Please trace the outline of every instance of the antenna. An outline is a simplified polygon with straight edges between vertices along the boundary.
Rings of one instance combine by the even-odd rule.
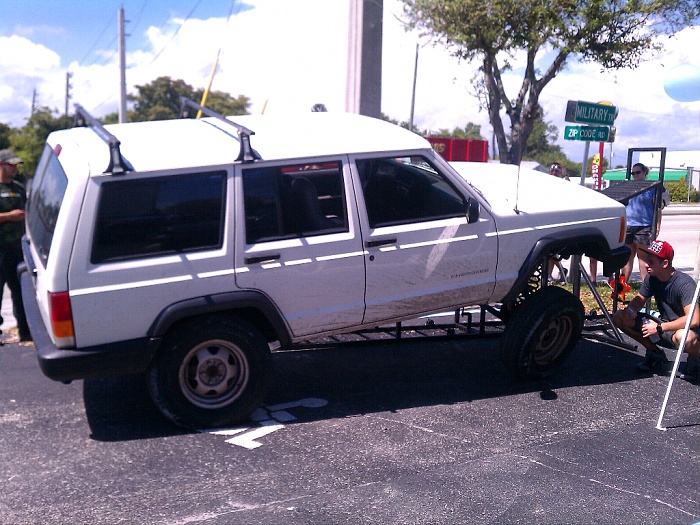
[[[518,215],[521,211],[518,209],[519,195],[520,174],[521,168],[521,162],[519,161],[517,165],[517,170],[516,193],[516,198],[514,210]],[[514,148],[515,158],[519,160],[519,143],[514,144]]]

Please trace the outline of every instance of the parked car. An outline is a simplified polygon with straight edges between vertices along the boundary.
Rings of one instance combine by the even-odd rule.
[[[176,424],[194,428],[219,427],[244,421],[262,401],[271,378],[270,347],[285,349],[324,336],[344,333],[469,305],[493,305],[505,323],[501,349],[507,366],[520,377],[540,377],[558,368],[580,336],[584,316],[581,301],[560,287],[533,286],[533,279],[552,255],[586,254],[603,262],[609,275],[626,261],[624,206],[596,192],[515,166],[481,163],[448,164],[422,137],[386,122],[353,114],[309,113],[295,118],[252,115],[225,118],[206,109],[206,118],[101,125],[78,105],[78,114],[89,125],[50,133],[36,172],[27,204],[27,233],[24,240],[25,265],[20,268],[25,306],[41,369],[50,378],[61,381],[146,371],[150,394],[161,411]],[[185,107],[202,108],[188,100]]]

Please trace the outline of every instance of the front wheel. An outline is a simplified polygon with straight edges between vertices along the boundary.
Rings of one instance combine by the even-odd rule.
[[[222,315],[203,318],[180,326],[166,336],[149,374],[149,392],[155,404],[166,417],[178,425],[195,429],[230,426],[242,422],[261,404],[268,387],[271,369],[271,359],[268,345],[257,329],[243,320]]]
[[[539,379],[555,371],[567,357],[579,339],[583,328],[584,318],[584,308],[579,299],[563,288],[551,286],[542,288],[529,297],[514,311],[506,326],[505,332],[501,340],[501,355],[507,367],[518,377],[524,379]]]

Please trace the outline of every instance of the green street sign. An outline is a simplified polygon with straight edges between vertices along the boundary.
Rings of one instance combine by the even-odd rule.
[[[565,122],[587,123],[591,124],[610,125],[614,123],[618,111],[615,106],[603,104],[597,104],[579,101],[568,101],[566,111],[565,118]]]
[[[611,138],[610,128],[606,126],[565,126],[564,137],[565,140],[575,140],[597,142],[606,142],[614,140],[614,134]]]

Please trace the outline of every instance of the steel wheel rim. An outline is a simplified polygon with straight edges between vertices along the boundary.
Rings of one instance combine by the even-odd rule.
[[[240,396],[248,383],[250,372],[248,362],[244,353],[237,345],[225,340],[210,340],[192,348],[183,359],[178,375],[181,392],[189,402],[200,408],[213,409],[225,407]]]
[[[547,326],[540,336],[533,350],[532,359],[539,366],[545,366],[550,364],[558,358],[565,350],[573,329],[573,320],[568,316],[562,315],[552,320]]]

